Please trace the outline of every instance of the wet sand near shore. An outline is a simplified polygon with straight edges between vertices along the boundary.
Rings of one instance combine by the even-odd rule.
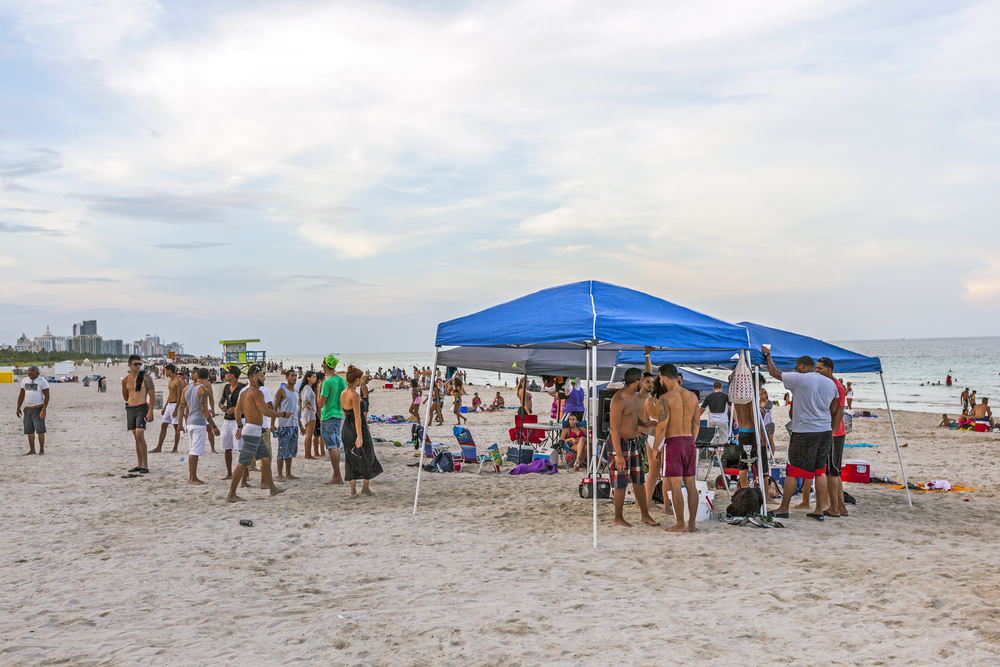
[[[198,470],[204,486],[187,485],[187,439],[182,436],[179,454],[149,454],[149,476],[121,479],[136,460],[118,388],[119,369],[110,369],[107,394],[76,384],[53,384],[45,457],[30,456],[15,413],[17,385],[0,385],[5,466],[0,565],[0,664],[203,665],[285,665],[297,662],[360,665],[710,665],[759,664],[830,665],[995,665],[1000,659],[1000,522],[996,522],[1000,436],[936,429],[939,414],[895,413],[910,482],[943,479],[980,490],[968,493],[916,493],[910,510],[904,492],[875,485],[846,485],[858,500],[849,517],[817,523],[795,510],[782,531],[701,522],[697,534],[671,535],[649,527],[613,528],[611,501],[600,501],[599,549],[592,547],[591,503],[578,497],[579,474],[512,476],[470,472],[423,476],[419,514],[412,516],[415,467],[408,426],[371,425],[372,435],[405,443],[375,443],[386,472],[371,483],[376,497],[349,499],[347,487],[329,487],[330,463],[304,460],[301,440],[287,492],[273,499],[257,487],[240,491],[248,503],[226,504],[223,454],[205,453]],[[885,411],[881,419],[857,420],[848,441],[875,444],[876,448],[848,449],[844,457],[868,459],[875,474],[901,479]],[[505,449],[514,412],[469,415],[469,427],[481,448],[497,441]],[[372,394],[372,413],[406,414],[408,392],[379,389]],[[446,411],[446,427],[431,427],[432,439],[453,444],[454,415]],[[788,441],[778,416],[778,460]],[[153,448],[160,428],[159,413],[146,438]],[[488,404],[496,390],[473,386]],[[549,404],[544,394],[535,394],[536,407]],[[626,508],[626,519],[639,519],[635,508]]]

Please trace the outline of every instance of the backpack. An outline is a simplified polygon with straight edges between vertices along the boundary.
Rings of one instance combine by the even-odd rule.
[[[728,515],[736,517],[747,517],[759,515],[762,502],[760,490],[756,488],[740,488],[733,494],[731,504],[727,507],[726,512]]]
[[[411,441],[413,444],[415,449],[419,449],[419,444],[424,434],[423,427],[418,423],[416,423],[411,426]]]
[[[424,468],[429,470],[427,471],[440,472],[454,472],[454,461],[451,453],[446,451],[440,451],[434,458],[431,463]]]

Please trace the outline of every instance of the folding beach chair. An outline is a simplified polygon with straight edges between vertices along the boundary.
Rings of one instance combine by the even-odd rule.
[[[478,457],[479,468],[477,472],[478,475],[481,471],[483,466],[490,462],[494,467],[495,473],[499,474],[503,459],[497,443],[493,443],[483,454],[479,454]]]
[[[477,447],[470,431],[465,426],[453,426],[453,433],[461,449],[461,454],[463,463],[478,463],[478,456]]]

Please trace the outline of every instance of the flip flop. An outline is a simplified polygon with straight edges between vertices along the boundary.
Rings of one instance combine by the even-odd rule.
[[[774,513],[773,516],[775,518],[781,518],[786,519],[790,518],[789,513]]]
[[[824,510],[823,512],[823,516],[826,517],[836,518],[840,518],[840,515],[835,515],[831,514],[828,510]]]
[[[135,473],[140,472],[141,468],[137,467],[131,468],[133,469],[128,470],[128,473]]]
[[[808,513],[806,516],[813,519],[821,522],[825,520],[822,514]]]
[[[130,473],[128,474],[122,475],[121,478],[125,479],[142,477],[142,475],[134,473]]]

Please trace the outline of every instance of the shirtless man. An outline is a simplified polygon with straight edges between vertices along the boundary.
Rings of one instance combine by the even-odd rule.
[[[148,474],[147,446],[145,440],[145,431],[147,422],[152,422],[154,418],[155,390],[153,381],[149,374],[141,370],[142,363],[140,355],[131,355],[128,360],[130,372],[122,379],[122,394],[126,404],[127,430],[133,433],[137,458],[137,466],[129,470],[130,473]]]
[[[209,400],[212,394],[211,389],[208,385],[208,370],[202,367],[192,378],[192,383],[182,392],[179,409],[179,425],[183,429],[186,421],[189,440],[189,484],[200,485],[204,484],[197,476],[197,468],[199,457],[204,454],[207,433],[213,431],[217,436],[220,432],[213,419],[209,404]]]
[[[681,387],[678,381],[678,372],[674,364],[665,364],[659,367],[659,384],[667,389],[663,396],[667,409],[666,427],[661,430],[657,428],[658,436],[662,431],[662,475],[665,480],[664,491],[669,487],[676,523],[665,531],[674,533],[697,532],[696,521],[699,499],[698,491],[695,483],[697,468],[697,453],[695,439],[700,423],[700,408],[698,400],[694,393]],[[682,481],[687,493],[689,517],[685,527],[681,488]]]
[[[161,427],[157,446],[149,453],[160,453],[169,427],[172,423],[174,430],[174,445],[171,453],[177,453],[180,437],[179,405],[184,384],[183,380],[176,374],[176,367],[172,364],[168,364],[164,369],[168,382],[168,394],[167,399],[161,411]]]
[[[981,399],[981,403],[973,406],[971,414],[972,418],[978,422],[984,423],[988,423],[991,429],[995,426],[991,410],[988,404],[989,399],[985,397]]]
[[[965,390],[961,393],[960,398],[963,410],[963,414],[967,414],[968,409],[969,405],[969,396],[970,398],[969,388],[965,388]]]
[[[652,505],[652,495],[657,482],[661,479],[662,459],[662,452],[659,445],[663,442],[666,428],[668,423],[669,407],[663,396],[666,392],[666,387],[655,378],[653,388],[646,400],[644,405],[646,413],[650,419],[656,422],[647,439],[647,451],[649,470],[646,482],[646,490],[650,505]],[[663,488],[664,506],[664,514],[667,513],[666,493],[667,489]]]
[[[624,375],[624,387],[615,393],[610,404],[610,434],[609,439],[613,447],[614,461],[611,467],[611,484],[614,490],[614,500],[615,514],[613,525],[628,527],[633,525],[624,520],[622,513],[627,486],[631,483],[637,506],[640,510],[642,522],[654,526],[659,525],[648,513],[642,457],[642,451],[644,440],[639,431],[640,426],[649,428],[654,423],[646,420],[640,422],[639,417],[643,404],[638,394],[643,378],[643,372],[635,368],[629,368]]]
[[[286,491],[275,486],[271,472],[271,454],[261,436],[264,415],[271,418],[279,417],[287,419],[293,415],[289,412],[278,412],[268,407],[260,390],[264,380],[264,374],[259,366],[253,365],[248,372],[249,385],[242,391],[235,409],[235,422],[241,425],[245,416],[246,424],[238,428],[234,438],[243,441],[238,462],[232,478],[229,494],[226,500],[230,502],[237,502],[246,500],[236,495],[236,490],[250,464],[256,460],[260,460],[263,485],[270,490],[270,495],[275,496]]]
[[[238,425],[235,420],[235,410],[241,393],[247,385],[238,381],[242,369],[233,364],[225,369],[224,379],[228,384],[223,390],[220,400],[220,404],[224,411],[223,424],[221,431],[221,442],[227,469],[227,476],[223,478],[224,481],[232,478],[232,450],[240,451],[242,444],[236,437]]]

